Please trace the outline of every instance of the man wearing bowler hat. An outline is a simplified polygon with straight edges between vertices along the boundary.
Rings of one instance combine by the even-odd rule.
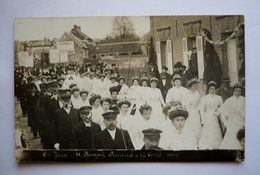
[[[81,121],[79,114],[79,110],[72,107],[71,104],[71,96],[70,89],[59,90],[60,97],[62,104],[62,108],[59,109],[53,112],[53,127],[52,140],[54,144],[54,148],[58,150],[61,149],[70,149],[70,144],[71,142],[75,142],[75,133],[74,129],[77,124]],[[73,137],[71,137],[71,133],[73,133]]]
[[[163,149],[158,146],[159,145],[160,137],[160,133],[162,133],[162,131],[154,128],[148,128],[150,129],[146,129],[141,132],[144,134],[144,140],[143,138],[144,144],[144,145],[141,150],[161,150]]]
[[[114,149],[133,150],[134,148],[129,133],[125,130],[117,128],[117,118],[118,112],[117,112],[110,110],[102,114],[106,128],[102,131],[95,135],[94,143],[95,149]]]
[[[76,142],[72,142],[72,148],[81,149],[94,149],[94,135],[99,132],[101,131],[101,129],[100,125],[92,121],[92,111],[91,113],[92,107],[90,106],[84,106],[79,109],[80,111],[80,116],[82,119],[82,121],[75,126],[75,134]],[[72,138],[74,134],[72,131]]]

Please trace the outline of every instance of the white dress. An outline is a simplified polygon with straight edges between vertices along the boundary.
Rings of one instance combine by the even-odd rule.
[[[223,101],[221,97],[217,95],[213,95],[209,94],[201,98],[201,103],[200,110],[203,127],[202,128],[201,137],[199,141],[199,149],[219,149],[220,146],[223,138],[222,133],[217,115],[215,115],[216,113],[216,109],[221,108],[223,104]]]
[[[150,88],[148,92],[148,99],[147,103],[152,107],[152,120],[156,120],[161,121],[162,111],[162,106],[164,106],[164,102],[160,89],[156,88]]]
[[[126,84],[123,84],[118,94],[118,99],[123,99],[127,97],[128,95],[129,88],[128,87]]]
[[[141,95],[140,93],[141,97],[142,104],[148,103],[149,99],[149,93],[151,88],[146,86],[147,87],[141,87]]]
[[[129,88],[128,99],[131,102],[131,106],[129,108],[130,112],[132,110],[134,105],[137,105],[135,106],[136,108],[135,116],[139,116],[140,118],[140,114],[139,109],[142,104],[143,104],[141,98],[141,86],[137,85],[133,85]]]
[[[71,101],[73,106],[75,109],[79,109],[81,106],[82,100],[79,96],[77,99],[72,95],[71,97]]]
[[[229,98],[228,98],[223,105],[221,112],[223,120],[224,123],[227,129],[222,143],[220,147],[220,149],[240,149],[240,144],[236,137],[238,130],[244,127],[245,127],[245,98],[242,96],[237,97],[233,96]]]
[[[195,135],[188,127],[184,126],[184,128],[180,131],[175,128],[173,125],[168,128],[165,129],[161,135],[160,145],[163,149],[168,150],[172,150],[176,151],[181,150],[197,150],[196,136]]]
[[[104,120],[102,115],[103,111],[103,110],[100,105],[98,108],[95,108],[93,105],[92,108],[92,121],[99,124],[101,126],[105,123],[103,122]]]
[[[135,122],[136,120],[134,127],[133,125],[133,129],[137,132],[134,133],[133,137],[131,137],[132,140],[135,147],[135,149],[141,149],[143,146],[144,144],[143,137],[144,139],[142,131],[146,129],[153,128],[157,129],[161,129],[158,124],[158,123],[153,120],[151,120],[151,117],[149,120],[145,120],[142,116],[138,118],[136,118]]]
[[[188,90],[186,94],[184,96],[182,101],[182,105],[184,105],[189,114],[187,119],[186,120],[186,124],[195,134],[197,142],[198,143],[200,138],[201,130],[202,127],[201,122],[199,111],[199,105],[201,98],[200,94],[197,91],[193,92],[189,90]]]
[[[170,89],[169,90],[166,96],[166,101],[165,99],[166,103],[168,103],[173,101],[177,101],[182,102],[182,100],[183,96],[187,93],[187,89],[181,86],[180,87],[176,88],[178,87],[173,87]]]

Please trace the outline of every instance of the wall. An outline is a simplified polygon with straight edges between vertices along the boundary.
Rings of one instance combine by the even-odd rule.
[[[219,40],[219,41],[223,40],[223,33],[230,32],[229,30],[222,30],[219,21],[218,22],[216,16],[150,16],[150,23],[151,33],[153,37],[154,46],[156,46],[156,42],[160,41],[161,36],[159,36],[159,32],[156,30],[165,27],[170,27],[170,33],[169,38],[172,42],[172,49],[173,65],[180,60],[183,64],[182,38],[188,37],[185,34],[185,28],[183,24],[193,21],[201,20],[201,28],[205,28],[209,30],[212,34],[212,39],[215,40]],[[215,50],[219,57],[222,65],[222,69],[223,75],[228,75],[228,64],[226,47],[227,47],[226,43],[221,46],[215,46]],[[233,29],[237,26],[238,20],[241,20],[242,16],[230,16],[229,19],[229,29]],[[237,58],[238,62],[238,71],[242,62]],[[196,36],[198,36],[201,34],[197,31]],[[238,57],[239,49],[237,49],[237,56]]]

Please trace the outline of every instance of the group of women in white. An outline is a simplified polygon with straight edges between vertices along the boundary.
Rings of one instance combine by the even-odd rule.
[[[92,105],[92,120],[100,125],[102,129],[106,129],[103,122],[102,113],[107,112],[113,103],[113,99],[117,101],[117,105],[119,112],[117,119],[117,127],[123,129],[128,130],[135,148],[140,150],[143,145],[143,137],[142,130],[150,128],[154,128],[162,130],[162,132],[159,146],[164,149],[169,150],[186,150],[225,149],[241,149],[240,143],[236,136],[239,129],[245,128],[245,99],[241,94],[242,84],[236,84],[233,88],[233,96],[226,100],[224,104],[221,96],[216,95],[216,91],[218,86],[213,80],[207,84],[208,94],[202,97],[196,89],[197,79],[192,79],[187,82],[187,88],[181,87],[181,77],[177,75],[173,77],[172,82],[173,87],[168,92],[164,101],[160,89],[157,88],[158,79],[154,77],[150,79],[143,77],[140,80],[137,76],[132,78],[132,86],[128,87],[125,83],[125,78],[106,75],[101,74],[97,76],[93,74],[89,74],[76,77],[68,74],[62,86],[65,88],[74,84],[75,87],[70,87],[72,90],[72,103],[75,109],[84,106]],[[180,107],[189,113],[184,118],[184,127],[179,127],[174,124],[174,117],[168,116],[176,107]],[[121,87],[117,91],[110,90],[117,86]]]

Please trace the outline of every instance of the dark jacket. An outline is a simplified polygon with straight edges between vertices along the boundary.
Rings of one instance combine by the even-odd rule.
[[[158,147],[155,149],[150,149],[153,150],[164,150],[162,148]],[[140,149],[143,150],[147,150],[145,147],[145,145]]]
[[[113,140],[111,137],[111,136],[107,130],[107,129],[104,130],[98,133],[94,136],[95,140],[94,138],[95,149],[122,149],[133,150],[134,148],[129,134],[128,131],[124,130],[119,130],[121,129],[117,128],[116,129],[115,139]],[[123,131],[123,136],[122,134]],[[124,142],[125,139],[125,144]],[[126,148],[125,146],[126,143]],[[124,141],[123,139],[124,137]]]
[[[165,101],[167,93],[168,93],[168,91],[172,86],[171,81],[168,79],[166,79],[166,82],[164,87],[163,83],[161,78],[158,82],[157,87],[158,88],[161,90],[161,93],[163,97],[164,101]]]
[[[223,86],[219,86],[221,87],[217,90],[216,94],[221,96],[223,101],[223,103],[230,97],[233,95],[229,90],[230,89],[228,89]]]
[[[54,110],[53,116],[52,133],[51,137],[54,144],[57,143],[61,144],[60,145],[60,149],[70,149],[70,144],[71,142],[75,142],[75,138],[74,129],[76,125],[80,122],[79,117],[79,110],[72,107],[71,108],[69,114],[66,112],[64,108],[61,108],[55,111]],[[73,137],[71,137],[71,133],[73,133]]]
[[[100,125],[94,122],[91,122],[91,127],[86,127],[84,122],[82,121],[76,125],[75,128],[75,133],[76,141],[71,143],[71,147],[77,149],[94,149],[94,135],[102,131]],[[72,133],[72,138],[73,136],[73,131]]]

